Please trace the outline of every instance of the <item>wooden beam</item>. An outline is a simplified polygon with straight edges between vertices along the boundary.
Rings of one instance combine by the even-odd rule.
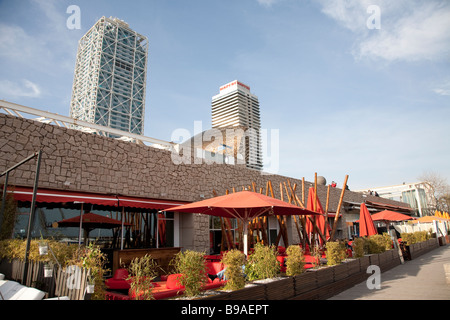
[[[329,201],[330,189],[330,185],[328,185],[327,192],[327,196],[325,212],[325,217],[324,228],[323,233],[325,236],[326,237],[328,225],[328,215]]]
[[[330,235],[330,240],[333,241],[334,239],[335,232],[336,232],[339,215],[342,204],[345,191],[346,187],[347,187],[348,175],[347,176],[346,174],[345,179],[341,193],[341,195],[339,201],[338,208],[337,208],[333,226],[332,231]]]

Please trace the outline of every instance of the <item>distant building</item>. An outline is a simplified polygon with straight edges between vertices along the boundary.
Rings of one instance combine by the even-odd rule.
[[[416,183],[404,183],[400,185],[397,185],[382,187],[371,188],[367,190],[361,190],[355,191],[378,196],[387,199],[408,203],[416,211],[416,215],[419,216],[434,215],[434,211],[437,209],[433,199],[431,187],[427,182],[418,182]]]
[[[262,161],[261,134],[261,123],[258,97],[250,92],[250,87],[236,80],[220,87],[220,93],[212,97],[212,127],[218,129],[231,128],[240,128],[245,130],[244,157],[247,167],[258,170],[262,170],[263,166]]]
[[[144,130],[145,100],[148,45],[148,39],[129,28],[128,24],[119,19],[102,17],[80,40],[77,54],[70,111],[70,116],[75,119],[81,120],[116,129],[142,135]]]

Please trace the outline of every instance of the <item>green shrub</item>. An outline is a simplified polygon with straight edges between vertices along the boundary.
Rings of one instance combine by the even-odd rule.
[[[26,240],[16,239],[9,239],[0,241],[0,259],[6,259],[10,261],[17,259],[24,262],[25,256],[26,244]],[[73,257],[79,246],[74,244],[70,245],[53,240],[47,239],[44,241],[49,245],[55,256],[59,264],[64,267],[72,263]],[[45,262],[53,259],[50,254],[42,256],[39,253],[39,242],[42,240],[30,240],[30,246],[29,255],[28,257],[29,261],[40,262],[40,261]]]
[[[416,238],[415,238],[413,233],[401,233],[401,237],[402,241],[406,243],[408,246],[413,244],[416,243]]]
[[[383,243],[385,248],[385,251],[391,250],[392,248],[393,243],[391,237],[388,233],[383,233],[382,235],[383,239]]]
[[[297,275],[303,273],[304,271],[305,259],[302,251],[299,245],[292,245],[287,248],[286,252],[287,256],[286,263],[286,275],[291,276]]]
[[[373,235],[371,236],[367,239],[369,248],[369,251],[367,251],[371,254],[376,254],[384,252],[386,249],[386,242],[385,238],[381,235],[377,234],[378,235]]]
[[[191,297],[198,295],[202,290],[202,289],[207,282],[206,263],[205,256],[204,258],[205,253],[188,250],[178,253],[170,263],[174,265],[176,273],[179,273],[183,275],[179,280],[181,285],[185,286],[185,295]]]
[[[90,299],[97,300],[104,300],[105,297],[104,290],[105,292],[104,275],[108,269],[106,269],[107,258],[105,254],[101,252],[100,247],[92,243],[87,246],[83,246],[76,250],[73,255],[73,259],[68,262],[67,261],[68,265],[75,265],[84,268],[89,269],[88,283],[95,285],[94,289],[94,293]]]
[[[366,246],[366,242],[364,238],[357,238],[353,240],[352,245],[354,253],[356,258],[360,258],[364,256],[364,255],[367,251],[365,250]]]
[[[248,256],[248,260],[245,268],[245,272],[247,276],[250,281],[254,280],[272,278],[276,276],[280,272],[280,267],[279,263],[277,259],[277,252],[275,246],[265,246],[259,243],[257,243],[254,249],[254,252]]]
[[[137,257],[133,259],[128,267],[129,275],[128,280],[130,281],[130,285],[131,291],[136,292],[135,296],[137,300],[153,300],[153,290],[152,281],[158,274],[158,266],[154,259],[150,255],[146,254],[145,256],[141,257]]]
[[[10,239],[13,236],[14,226],[17,220],[17,214],[16,216],[17,208],[17,201],[15,201],[14,197],[8,194],[6,197],[6,200],[3,215],[2,223],[0,227],[0,240]],[[2,206],[2,200],[3,195],[0,191],[0,206]]]
[[[409,233],[403,233],[401,234],[402,242],[403,240],[406,244],[407,245],[411,245],[419,242],[423,242],[426,241],[431,238],[430,233],[427,231],[415,231],[417,232]]]
[[[326,251],[327,265],[335,265],[339,264],[347,257],[346,252],[345,244],[339,241],[331,242],[331,241],[326,243]]]
[[[429,239],[428,232],[426,231],[417,231],[413,233],[414,239],[415,237],[415,243],[427,241]]]
[[[242,267],[245,263],[245,254],[240,251],[236,249],[232,249],[234,250],[227,251],[223,257],[222,262],[226,268],[225,273],[225,278],[227,279],[227,283],[224,289],[229,290],[237,290],[243,288],[245,285],[245,277],[243,272]]]

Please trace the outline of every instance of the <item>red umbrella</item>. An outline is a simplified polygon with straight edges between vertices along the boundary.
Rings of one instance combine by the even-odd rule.
[[[387,221],[391,222],[409,220],[415,220],[415,218],[407,215],[392,211],[386,210],[379,212],[371,216],[373,221]]]
[[[390,222],[404,221],[409,220],[415,220],[415,218],[407,215],[392,211],[386,210],[379,212],[371,216],[373,221],[382,221],[385,223],[388,230],[389,232],[389,226]]]
[[[359,235],[362,237],[365,236],[369,236],[377,234],[377,231],[373,222],[372,216],[370,214],[365,204],[366,203],[362,203],[360,207],[359,231]]]
[[[323,232],[325,223],[324,211],[322,206],[318,198],[316,200],[314,188],[309,188],[307,205],[307,209],[311,211],[313,211],[319,214],[315,219],[316,224],[318,228],[322,232]],[[312,222],[308,220],[306,224],[306,229],[308,234],[310,234],[314,231]],[[328,225],[326,232],[325,236],[327,240],[329,237],[329,233],[330,229]],[[322,240],[320,237],[319,239],[322,244]],[[315,204],[316,206],[315,210],[314,211]]]
[[[86,233],[85,236],[85,240],[86,240],[90,231],[97,228],[110,229],[122,226],[122,223],[122,221],[117,220],[104,216],[92,213],[85,213],[81,215],[81,223],[80,220],[80,216],[78,216],[57,222],[58,227],[80,227],[84,229]],[[123,223],[124,226],[129,226],[132,224],[127,223]]]
[[[257,217],[271,215],[313,215],[317,213],[299,207],[277,199],[254,192],[248,191],[241,191],[196,202],[180,206],[164,209],[168,211],[198,213],[229,218],[235,218],[243,221],[244,231],[244,252],[247,256],[247,246],[248,222]]]

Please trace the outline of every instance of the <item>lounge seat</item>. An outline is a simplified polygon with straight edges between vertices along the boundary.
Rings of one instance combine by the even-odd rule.
[[[152,294],[155,300],[167,299],[181,295],[185,292],[185,288],[179,281],[183,274],[171,274],[167,276],[167,281],[159,281],[152,283],[153,287]],[[204,285],[203,290],[208,290],[218,288],[224,285],[227,281],[222,281],[217,278],[213,280],[208,278],[208,282]],[[111,293],[106,296],[106,300],[127,300],[124,295],[113,293]],[[136,299],[136,293],[131,290],[129,292],[128,299]]]
[[[219,262],[206,262],[206,273],[210,275],[216,275],[221,271],[225,268],[224,267],[223,263]]]
[[[128,270],[124,268],[120,268],[115,271],[115,272],[113,277],[109,279],[105,280],[105,285],[106,285],[108,289],[115,290],[126,290],[130,289],[130,280],[126,280],[129,276]]]
[[[45,292],[42,291],[35,288],[27,287],[17,282],[8,280],[0,280],[0,300],[42,300],[45,296]]]

